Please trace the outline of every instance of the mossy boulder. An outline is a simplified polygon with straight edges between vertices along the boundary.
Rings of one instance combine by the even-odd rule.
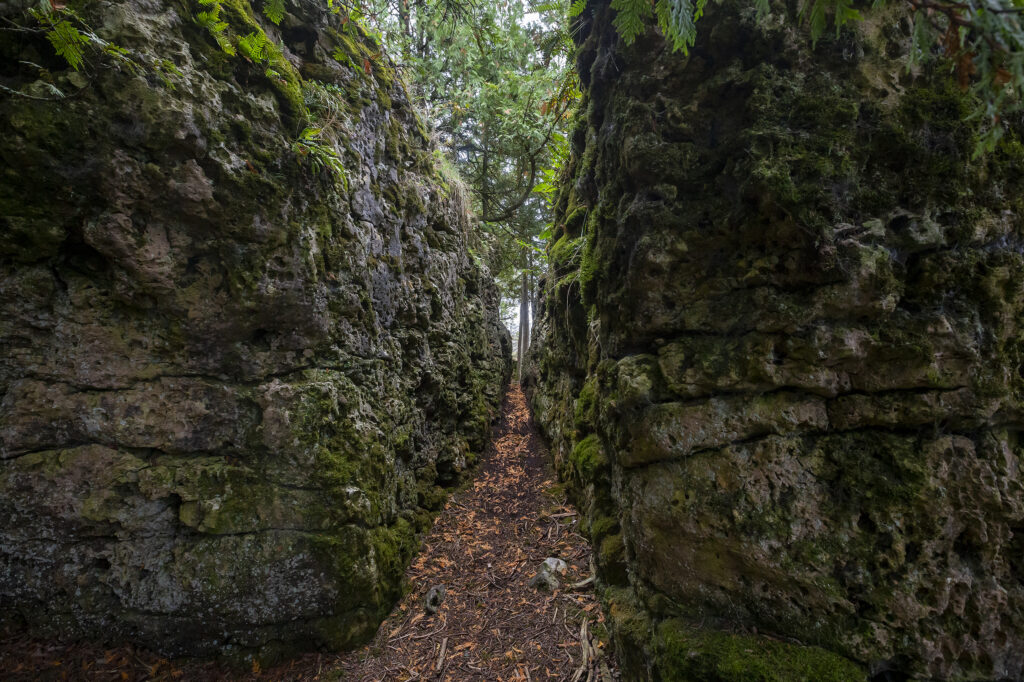
[[[59,102],[0,96],[0,375],[0,599],[4,622],[55,635],[135,642],[171,654],[274,657],[298,650],[337,649],[367,640],[402,591],[402,575],[431,514],[485,445],[510,369],[508,336],[498,318],[497,290],[470,256],[470,219],[459,191],[443,178],[401,80],[358,24],[322,5],[287,1],[281,23],[273,24],[246,0],[222,0],[220,12],[227,27],[219,38],[196,20],[209,3],[75,2],[75,9],[100,37],[126,49],[138,68],[121,68],[101,55],[86,76],[68,69],[42,34],[2,32],[3,83],[16,91],[42,76],[70,96]],[[245,35],[276,44],[265,58],[241,49]],[[301,134],[306,127],[324,128],[313,144]]]
[[[945,67],[907,69],[911,25],[900,8],[872,10],[865,19],[813,44],[789,4],[775,3],[765,18],[744,2],[709,3],[689,56],[672,51],[653,29],[628,47],[617,37],[610,2],[592,1],[577,21],[577,62],[585,92],[572,133],[573,151],[560,192],[531,379],[532,400],[570,494],[585,514],[625,678],[658,680],[930,679],[986,680],[1024,677],[1024,478],[1021,473],[1024,381],[1020,337],[1024,330],[1024,177],[1020,127],[1011,126],[993,154],[974,158],[980,123],[968,117],[972,95],[953,84]]]

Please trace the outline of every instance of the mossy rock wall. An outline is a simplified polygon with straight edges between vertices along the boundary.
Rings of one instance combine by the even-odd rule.
[[[210,7],[191,2],[131,2],[80,2],[75,7],[103,38],[130,50],[143,68],[134,72],[101,57],[82,75],[66,69],[42,35],[0,33],[2,82],[41,96],[52,94],[19,59],[44,66],[67,99],[51,103],[0,94],[0,452],[0,612],[6,624],[55,634],[138,642],[170,654],[261,654],[350,646],[368,638],[401,592],[402,573],[443,494],[483,449],[510,370],[510,340],[498,318],[496,288],[474,261],[463,191],[436,169],[434,152],[392,67],[357,26],[318,3],[287,2],[286,17],[275,27],[245,0],[222,2],[230,36],[262,31],[284,48],[268,65],[223,51],[194,15]],[[296,146],[314,97],[330,113],[344,174],[318,167]]]
[[[1024,678],[1024,490],[1021,468],[1024,281],[1024,148],[1012,131],[994,154],[972,161],[979,128],[965,119],[972,104],[939,66],[935,74],[906,68],[910,25],[901,13],[871,12],[865,22],[812,46],[792,7],[776,5],[771,15],[759,20],[751,3],[727,1],[709,5],[690,56],[671,52],[653,31],[627,48],[616,36],[608,3],[593,2],[579,20],[578,65],[586,92],[572,136],[574,155],[563,182],[535,354],[532,401],[552,444],[556,465],[583,509],[624,671],[629,679],[700,680],[900,679],[1015,680]]]

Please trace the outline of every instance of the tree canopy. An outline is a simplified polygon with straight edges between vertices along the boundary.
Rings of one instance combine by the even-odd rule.
[[[505,0],[493,4],[468,0],[380,0],[367,6],[365,15],[407,75],[415,98],[435,130],[436,140],[469,187],[488,249],[485,259],[502,286],[508,304],[518,299],[518,312],[508,311],[508,319],[519,318],[519,339],[528,339],[544,230],[550,219],[548,203],[534,190],[551,172],[565,143],[565,126],[578,95],[577,82],[571,69],[571,43],[562,13],[537,12],[523,0]]]

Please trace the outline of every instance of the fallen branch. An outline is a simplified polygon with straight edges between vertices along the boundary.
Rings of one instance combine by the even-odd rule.
[[[582,589],[593,584],[596,577],[592,575],[582,581],[570,585],[570,589],[575,590]]]
[[[439,658],[437,665],[437,669],[439,673],[441,672],[445,657],[447,648],[448,637],[444,637],[441,645]]]

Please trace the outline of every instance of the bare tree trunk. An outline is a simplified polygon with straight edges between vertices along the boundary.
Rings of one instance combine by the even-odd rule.
[[[403,44],[402,48],[404,61],[408,63],[410,55],[410,48],[412,40],[412,33],[410,11],[408,4],[408,0],[399,0],[398,10],[403,32],[406,39]]]
[[[524,301],[521,307],[525,313],[523,325],[524,341],[524,355],[530,348],[531,342],[531,338],[530,334],[531,328],[532,313],[530,303],[530,291],[528,275],[524,274],[523,280],[524,290],[523,288]]]
[[[429,44],[429,42],[426,37],[425,27],[426,21],[425,13],[424,9],[425,3],[421,1],[416,3],[417,25],[417,38],[416,36],[417,51],[421,59],[426,58]]]
[[[532,256],[531,258],[531,268],[529,284],[529,293],[531,320],[536,321],[538,312],[539,302],[539,287],[538,278],[532,268]]]
[[[524,376],[524,367],[526,356],[529,346],[530,320],[530,311],[528,277],[528,271],[524,268],[522,273],[520,297],[520,318],[518,352],[518,378],[521,383]]]
[[[484,124],[481,131],[481,139],[480,143],[482,156],[481,165],[480,181],[479,185],[480,189],[481,212],[480,215],[481,219],[488,214],[489,209],[488,198],[488,190],[487,179],[489,171],[489,147],[488,130],[486,124]]]

